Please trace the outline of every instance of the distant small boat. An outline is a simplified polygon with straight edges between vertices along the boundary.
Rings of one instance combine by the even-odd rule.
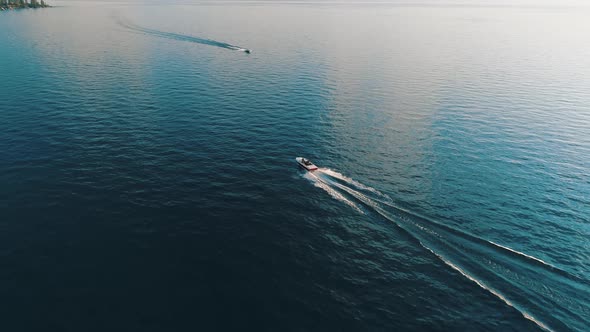
[[[251,50],[249,49],[244,49],[244,52],[250,54],[251,52]]]
[[[305,158],[301,157],[297,157],[296,160],[299,165],[309,171],[313,171],[318,169],[319,168],[315,165],[309,160]]]

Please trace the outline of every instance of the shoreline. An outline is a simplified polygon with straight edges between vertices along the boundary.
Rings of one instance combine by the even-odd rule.
[[[42,0],[39,2],[36,0],[32,0],[29,2],[24,1],[20,2],[16,2],[11,0],[8,1],[4,0],[5,1],[0,0],[0,11],[4,11],[24,9],[50,8],[51,6],[47,4]]]

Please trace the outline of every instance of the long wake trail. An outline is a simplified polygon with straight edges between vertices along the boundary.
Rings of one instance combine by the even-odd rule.
[[[404,230],[418,243],[464,277],[491,293],[546,331],[588,331],[590,326],[590,292],[587,285],[588,281],[573,275],[536,257],[529,255],[414,213],[397,205],[389,196],[330,169],[321,168],[312,173],[306,172],[305,177],[335,198],[345,203],[361,213],[370,212],[374,213]]]
[[[167,32],[140,26],[129,21],[115,16],[114,19],[118,25],[130,31],[155,37],[164,38],[173,40],[189,42],[216,47],[243,52],[250,53],[249,49],[239,46],[211,39],[203,38],[187,35],[170,32]]]

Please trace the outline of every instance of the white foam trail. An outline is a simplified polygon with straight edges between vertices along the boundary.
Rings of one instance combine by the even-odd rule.
[[[329,184],[331,184],[337,187],[350,194],[358,199],[362,202],[374,208],[379,208],[378,204],[376,203],[367,196],[353,189],[347,187],[341,184],[330,181],[329,180]]]
[[[327,169],[319,169],[316,174],[308,173],[310,178],[314,180],[314,184],[328,192],[333,197],[344,202],[348,205],[353,207],[359,212],[364,213],[355,203],[348,199],[336,189],[340,189],[371,208],[380,215],[403,229],[408,230],[404,226],[393,219],[389,215],[382,207],[380,203],[411,215],[416,215],[407,210],[394,205],[390,197],[372,188],[364,185],[337,172]],[[509,306],[514,308],[520,312],[524,317],[546,331],[553,332],[549,327],[537,319],[532,315],[515,304],[498,291],[474,277],[464,270],[427,246],[423,242],[420,238],[416,238],[422,246],[466,278],[477,284],[481,288],[486,290],[501,300]],[[507,247],[457,230],[452,231],[462,234],[468,239],[475,239],[486,242],[493,246],[506,250],[512,253],[535,261],[550,267],[556,268],[542,260]],[[324,174],[328,176],[342,181],[358,189],[377,194],[381,199],[370,197],[354,189],[329,178],[322,178],[319,174]],[[442,235],[435,230],[424,227],[418,223],[409,220],[401,219],[405,222],[409,222],[424,232],[431,233],[440,239]],[[441,228],[443,232],[449,227],[430,220],[418,215],[416,216]],[[414,236],[414,232],[409,232]]]
[[[437,257],[441,260],[447,265],[457,271],[465,277],[478,285],[478,286],[494,295],[505,303],[509,306],[517,310],[522,316],[531,321],[541,328],[549,332],[555,332],[526,311],[515,305],[503,295],[494,289],[488,286],[482,281],[477,279],[469,274],[459,267],[448,260],[440,254],[439,254],[430,248],[418,239],[421,246],[428,250]],[[399,226],[401,226],[389,217],[378,205],[375,209],[380,215],[389,220],[395,223]],[[415,223],[413,224],[425,232],[434,232]],[[404,227],[401,228],[405,229]]]
[[[486,241],[494,245],[504,249],[510,251],[514,253],[539,262],[550,267],[555,268],[553,269],[558,269],[558,268],[540,259],[535,257],[521,252],[502,245],[496,243],[491,241]]]
[[[527,319],[531,321],[543,329],[550,332],[554,332],[554,331],[541,322],[536,319],[525,311],[519,308],[501,294],[481,281],[473,277],[454,264],[449,261],[442,256],[438,254],[431,249],[420,242],[422,246],[428,250],[440,259],[447,265],[457,271],[465,277],[475,283],[482,288],[493,294],[504,302],[509,306],[514,308],[518,311]]]
[[[349,177],[347,177],[340,173],[332,170],[328,168],[319,168],[316,172],[320,172],[327,175],[337,179],[341,180],[358,188],[369,191],[389,200],[391,200],[388,196],[371,187],[365,185],[361,183],[356,181]]]
[[[324,190],[331,196],[336,199],[343,202],[353,208],[360,213],[363,214],[365,213],[362,210],[357,204],[350,200],[340,193],[332,188],[325,182],[320,179],[311,172],[306,172],[304,175],[305,178],[313,182],[315,186]]]
[[[230,48],[228,49],[244,52],[249,52],[249,50],[245,48],[240,47],[238,46],[230,45],[226,47]]]
[[[553,269],[561,271],[565,273],[565,271],[563,271],[557,267],[543,260],[533,256],[524,253],[503,245],[498,244],[498,243],[477,237],[464,231],[454,230],[456,232],[464,234],[469,237],[476,238],[484,241],[492,245],[502,249],[507,250],[515,254],[535,261]],[[374,198],[373,200],[377,201],[377,202],[409,214],[416,215],[416,216],[442,227],[448,227],[448,226],[440,224],[423,216],[419,215],[408,210],[393,204],[389,202],[384,201]]]

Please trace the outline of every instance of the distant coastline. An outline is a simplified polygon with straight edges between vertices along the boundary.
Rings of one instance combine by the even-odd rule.
[[[37,8],[42,8],[51,7],[43,0],[0,0],[0,11],[10,10],[14,9]]]

